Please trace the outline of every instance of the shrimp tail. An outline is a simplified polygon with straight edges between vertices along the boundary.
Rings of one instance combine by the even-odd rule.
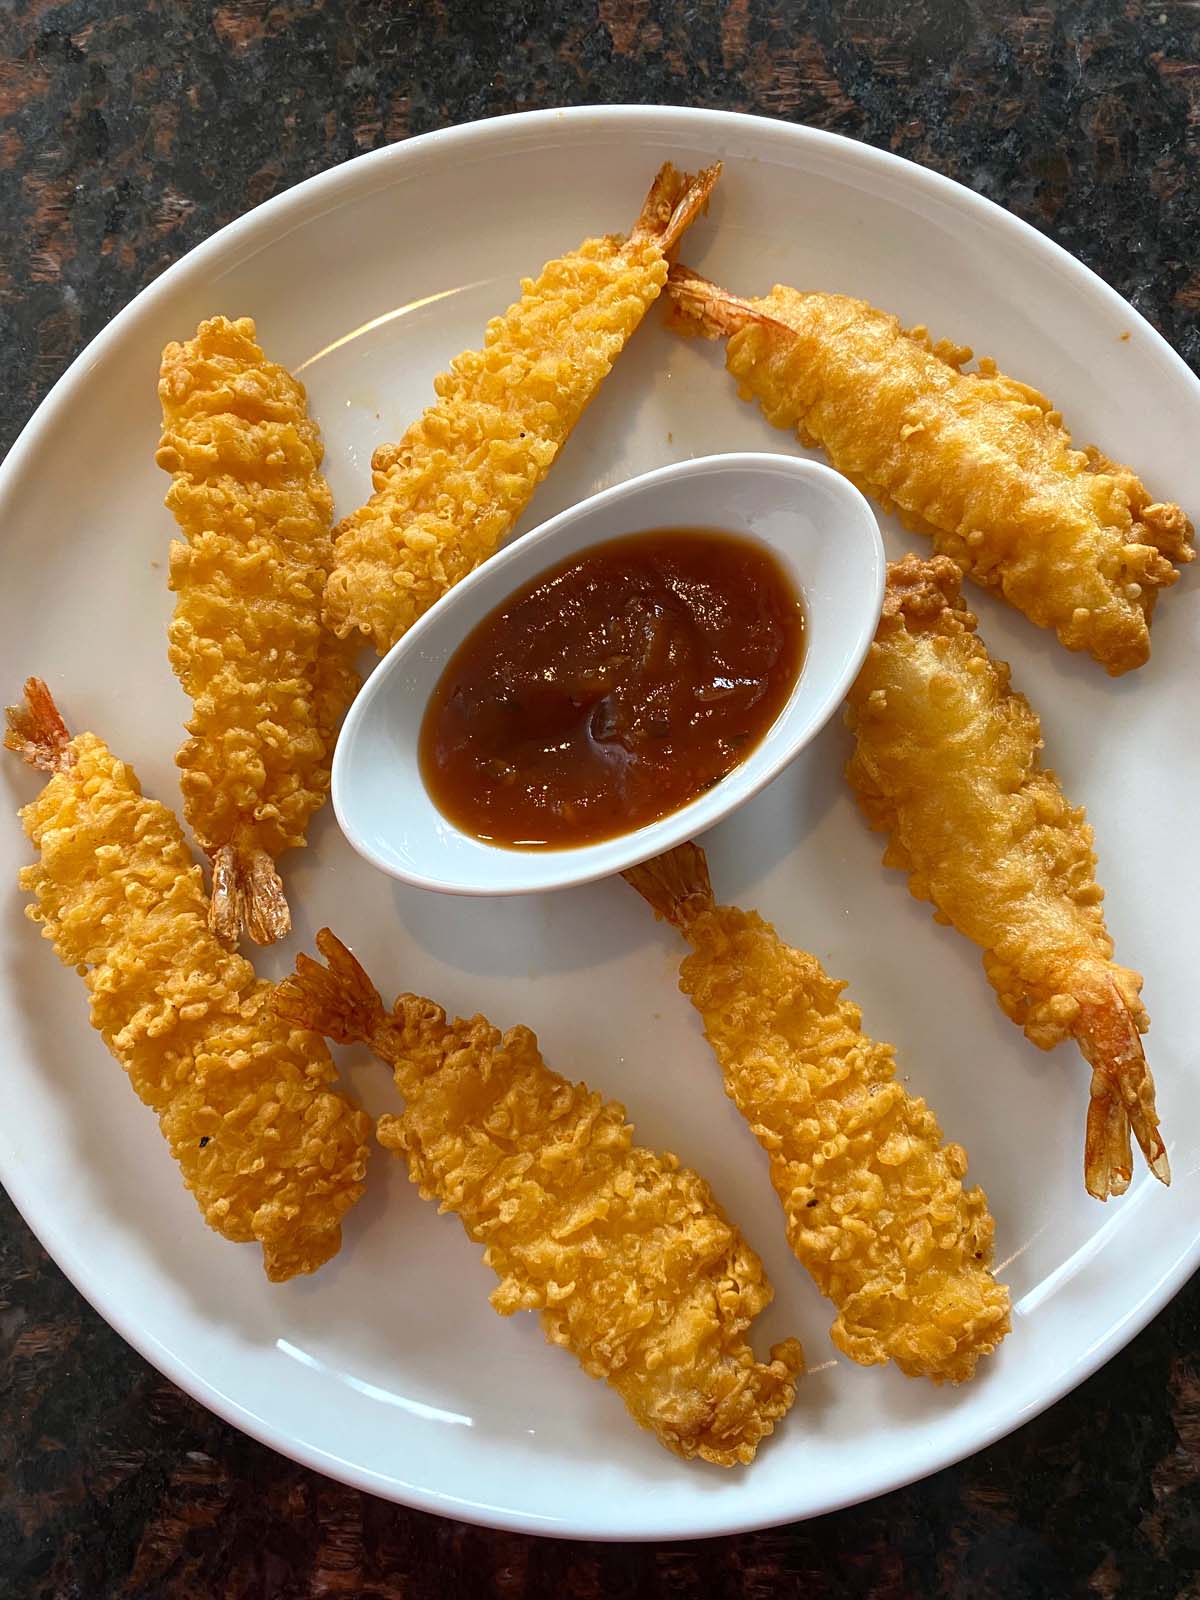
[[[295,972],[278,986],[273,1000],[277,1014],[305,1028],[341,1043],[368,1042],[375,1040],[387,1021],[382,999],[353,953],[326,927],[316,935],[316,945],[328,964],[324,965],[303,953],[298,956]]]
[[[714,898],[704,851],[694,843],[687,842],[655,858],[625,871],[622,876],[649,904],[657,916],[683,931],[700,915],[713,908]]]
[[[1103,1201],[1111,1195],[1122,1195],[1128,1188],[1132,1175],[1132,1150],[1129,1119],[1118,1096],[1112,1092],[1110,1083],[1101,1072],[1095,1071],[1092,1078],[1086,1125],[1084,1165],[1085,1185],[1092,1196]]]
[[[1131,1129],[1154,1177],[1164,1184],[1170,1184],[1170,1169],[1156,1111],[1154,1086],[1134,1017],[1115,983],[1106,975],[1082,998],[1073,1032],[1081,1050],[1093,1070],[1085,1143],[1085,1182],[1090,1194],[1102,1200],[1127,1190],[1132,1174]]]
[[[24,703],[6,708],[7,728],[4,739],[4,746],[19,755],[30,766],[49,773],[64,771],[74,764],[74,754],[71,748],[71,736],[44,680],[30,676],[24,684]]]
[[[222,938],[236,942],[242,929],[259,945],[270,945],[285,937],[291,929],[290,914],[279,875],[269,854],[257,848],[241,849],[228,843],[215,851],[212,867],[212,892],[208,920],[210,931]]]
[[[781,324],[757,308],[754,304],[727,291],[677,262],[670,267],[666,291],[671,303],[671,321],[676,330],[710,339],[727,337],[753,324],[782,328]]]
[[[721,173],[722,165],[719,161],[694,174],[682,173],[669,162],[661,167],[652,184],[631,234],[633,242],[656,238],[664,255],[669,254],[677,245],[683,234],[702,210],[706,209],[712,191]]]

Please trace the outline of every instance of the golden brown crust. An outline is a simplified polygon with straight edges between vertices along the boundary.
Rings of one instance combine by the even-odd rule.
[[[341,1217],[362,1193],[369,1120],[333,1086],[335,1070],[321,1038],[280,1021],[271,1007],[272,988],[207,929],[203,878],[172,812],[143,796],[135,775],[93,735],[86,732],[69,741],[54,777],[20,815],[40,858],[21,872],[21,884],[34,898],[28,912],[66,965],[79,969],[91,995],[91,1019],[142,1100],[157,1113],[164,1136],[207,1223],[230,1241],[261,1243],[267,1275],[274,1281],[314,1270],[339,1249]],[[58,745],[58,729],[34,700],[24,727],[36,720],[39,743]]]
[[[910,891],[983,949],[985,970],[1004,1012],[1043,1050],[1074,1036],[1094,1068],[1085,1171],[1089,1190],[1103,1199],[1129,1183],[1127,1116],[1152,1168],[1165,1182],[1168,1175],[1154,1104],[1153,1082],[1135,1037],[1147,1024],[1139,974],[1114,964],[1095,874],[1094,840],[1083,809],[1069,804],[1054,773],[1041,765],[1041,724],[1025,696],[1011,690],[1008,664],[991,659],[960,596],[955,564],[943,556],[924,562],[911,555],[890,567],[884,611],[876,638],[847,702],[847,722],[857,741],[846,773],[872,826],[890,835],[884,862],[908,872]]]
[[[966,1155],[957,1144],[945,1144],[934,1114],[896,1081],[892,1048],[863,1034],[859,1009],[841,997],[844,985],[829,978],[813,956],[786,946],[760,916],[713,903],[703,852],[688,844],[625,874],[630,883],[682,932],[694,951],[682,963],[680,986],[699,1012],[731,1097],[770,1158],[772,1181],[784,1209],[791,1248],[838,1311],[830,1336],[851,1359],[867,1365],[893,1361],[906,1375],[957,1382],[971,1378],[980,1358],[994,1351],[1009,1329],[1009,1295],[990,1273],[994,1224],[981,1188],[965,1189]]]
[[[970,349],[932,340],[923,327],[906,332],[895,317],[853,298],[775,286],[764,300],[740,300],[682,268],[674,268],[669,292],[691,330],[728,338],[727,364],[744,398],[756,400],[773,425],[795,430],[803,443],[822,447],[839,470],[916,530],[932,536],[936,548],[980,584],[996,592],[1040,626],[1053,628],[1066,648],[1087,651],[1115,675],[1142,665],[1149,655],[1149,625],[1158,591],[1177,581],[1178,567],[1193,560],[1192,525],[1180,507],[1153,500],[1135,473],[1094,449],[1076,450],[1059,412],[1036,390],[1001,373],[990,359],[965,372]]]
[[[456,1213],[501,1281],[490,1298],[497,1312],[539,1311],[548,1341],[570,1350],[588,1373],[613,1385],[636,1420],[676,1454],[727,1466],[747,1462],[793,1402],[803,1354],[794,1339],[773,1348],[769,1363],[756,1361],[744,1335],[773,1294],[760,1262],[699,1177],[671,1156],[636,1147],[622,1106],[547,1069],[530,1030],[519,1026],[502,1035],[482,1017],[451,1022],[431,1000],[402,994],[389,1014],[351,953],[325,929],[317,938],[327,967],[302,957],[295,976],[280,987],[278,1002],[286,1015],[342,1040],[361,1039],[393,1067],[405,1110],[378,1122],[379,1142],[402,1156],[423,1196]]]
[[[272,943],[291,926],[281,883],[271,864],[287,849],[303,846],[309,819],[327,797],[333,744],[342,714],[357,686],[348,647],[323,630],[321,596],[332,563],[331,496],[320,470],[323,447],[301,383],[261,351],[251,319],[203,321],[193,339],[164,349],[159,387],[164,429],[156,460],[173,477],[167,500],[187,541],[171,546],[170,583],[178,598],[168,637],[171,664],[194,703],[186,740],[178,755],[185,816],[214,864],[213,928],[233,938],[243,926],[257,943]]]
[[[325,618],[340,636],[363,632],[382,654],[451,586],[492,554],[511,530],[616,359],[666,282],[668,251],[706,202],[720,170],[711,166],[692,178],[668,165],[659,172],[633,235],[589,239],[568,255],[546,264],[537,278],[523,281],[521,298],[487,326],[484,348],[461,353],[435,381],[436,400],[397,443],[378,448],[373,461],[373,496],[337,528],[336,565],[325,589]]]
[[[910,554],[889,566],[879,629],[880,636],[898,630],[937,632],[950,636],[974,632],[978,621],[961,596],[961,572],[949,557],[939,556],[924,560]]]

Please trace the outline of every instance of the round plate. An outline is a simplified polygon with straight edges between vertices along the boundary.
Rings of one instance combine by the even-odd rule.
[[[849,983],[870,1031],[897,1044],[902,1072],[966,1149],[996,1213],[999,1273],[1013,1287],[1013,1334],[972,1384],[955,1391],[850,1364],[826,1338],[832,1313],[790,1254],[763,1155],[727,1099],[692,1010],[675,988],[679,943],[620,881],[519,901],[464,901],[401,888],[355,858],[326,810],[284,870],[297,933],[258,965],[279,975],[325,922],[353,944],[383,989],[421,991],[452,1010],[535,1027],[549,1063],[626,1101],[642,1143],[673,1150],[702,1173],[765,1260],[778,1297],[754,1331],[758,1347],[795,1332],[813,1365],[792,1413],[749,1470],[679,1463],[631,1423],[617,1397],[544,1342],[533,1316],[500,1321],[486,1302],[493,1280],[456,1221],[420,1201],[399,1162],[377,1150],[341,1255],[312,1279],[272,1288],[252,1247],[232,1247],[204,1229],[154,1124],[87,1023],[84,988],[23,921],[13,875],[30,852],[14,820],[2,828],[4,1083],[0,1176],[47,1249],[102,1314],[166,1375],[231,1422],[308,1465],[370,1491],[427,1509],[500,1526],[595,1538],[693,1537],[805,1517],[879,1493],[979,1449],[1070,1389],[1132,1336],[1182,1282],[1199,1256],[1200,1106],[1191,1087],[1200,841],[1180,813],[1200,787],[1197,593],[1187,579],[1161,602],[1151,664],[1117,683],[990,599],[973,594],[983,634],[1043,715],[1048,758],[1093,820],[1119,959],[1146,972],[1151,1052],[1175,1179],[1168,1192],[1140,1172],[1129,1194],[1102,1207],[1083,1193],[1080,1159],[1089,1074],[1074,1050],[1041,1056],[998,1011],[975,950],[911,899],[857,814],[841,775],[848,739],[838,725],[707,843],[719,896],[762,912]],[[614,107],[510,117],[418,138],[309,181],[227,228],[160,278],[93,341],[44,403],[2,469],[1,690],[11,700],[27,672],[47,676],[72,727],[94,729],[137,768],[149,793],[178,803],[173,757],[187,705],[166,664],[166,478],[154,467],[159,349],[213,313],[254,315],[267,353],[303,374],[327,443],[327,469],[341,513],[367,494],[369,457],[428,403],[431,379],[513,296],[518,279],[588,235],[629,227],[658,163],[726,162],[710,215],[686,237],[683,259],[736,290],[758,294],[777,281],[855,293],[983,352],[1056,398],[1077,436],[1135,464],[1156,494],[1200,507],[1200,385],[1142,319],[1089,272],[1025,225],[949,181],[840,137],[718,112]],[[718,348],[672,336],[652,311],[534,501],[526,526],[617,480],[689,454],[792,447],[733,392]],[[375,1114],[395,1105],[388,1071],[360,1053],[345,1053],[345,1079]],[[12,807],[36,792],[37,777],[8,760],[3,783]],[[886,524],[893,553],[922,543]]]

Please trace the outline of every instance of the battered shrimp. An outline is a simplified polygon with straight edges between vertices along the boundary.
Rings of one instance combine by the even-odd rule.
[[[673,1156],[636,1147],[623,1107],[547,1069],[530,1030],[519,1026],[502,1035],[482,1017],[451,1022],[432,1001],[401,994],[390,1015],[356,959],[327,929],[316,939],[328,967],[301,955],[295,976],[281,986],[277,1002],[284,1015],[342,1042],[363,1041],[392,1068],[405,1109],[378,1122],[379,1142],[404,1157],[422,1196],[455,1213],[501,1281],[490,1298],[499,1314],[538,1309],[548,1341],[571,1350],[588,1373],[611,1383],[635,1419],[674,1453],[727,1466],[746,1462],[792,1404],[803,1355],[795,1339],[774,1347],[769,1364],[756,1361],[744,1334],[773,1296],[760,1261],[717,1205],[707,1185]]]
[[[1040,721],[1024,696],[1011,691],[1009,667],[991,659],[959,594],[959,569],[944,556],[923,562],[911,555],[891,567],[879,632],[848,701],[847,721],[858,742],[846,773],[871,826],[890,835],[883,862],[907,871],[912,895],[932,902],[938,920],[952,925],[983,949],[985,971],[1005,1012],[1043,1050],[1073,1036],[1093,1070],[1085,1146],[1085,1182],[1096,1199],[1125,1191],[1132,1177],[1130,1124],[1153,1174],[1167,1184],[1169,1168],[1155,1107],[1154,1083],[1138,1035],[1148,1027],[1139,974],[1114,963],[1094,871],[1093,835],[1082,809],[1069,805],[1053,772],[1042,767]]]
[[[694,951],[682,963],[680,985],[700,1013],[729,1095],[770,1157],[772,1182],[783,1206],[791,1248],[838,1311],[830,1336],[846,1355],[865,1366],[893,1361],[907,1376],[957,1382],[972,1378],[979,1359],[995,1350],[1009,1329],[1009,1293],[989,1272],[994,1226],[982,1189],[963,1189],[967,1158],[960,1145],[944,1144],[935,1115],[896,1081],[893,1048],[863,1034],[859,1008],[841,997],[845,985],[828,977],[814,956],[787,946],[757,914],[715,905],[703,851],[691,843],[625,873],[626,880],[683,935]]]
[[[303,845],[308,821],[327,797],[335,730],[358,684],[348,649],[321,625],[321,595],[332,562],[331,495],[319,469],[323,454],[318,428],[307,413],[304,385],[266,357],[256,342],[254,322],[217,317],[201,324],[194,339],[164,349],[159,387],[164,429],[156,460],[174,478],[166,499],[187,541],[171,546],[170,585],[178,597],[169,637],[170,663],[195,706],[179,756],[185,816],[214,865],[210,927],[233,940],[243,925],[253,940],[267,945],[287,933],[291,918],[274,862],[285,850]]]
[[[669,290],[683,329],[728,338],[727,365],[745,399],[757,399],[770,423],[797,431],[802,443],[823,447],[834,466],[916,530],[933,536],[934,547],[1041,627],[1053,628],[1067,649],[1087,651],[1114,676],[1143,664],[1150,654],[1149,626],[1158,590],[1176,583],[1179,566],[1193,560],[1192,525],[1180,507],[1154,500],[1130,468],[1113,463],[1093,447],[1079,452],[1051,403],[1035,390],[1000,373],[990,359],[965,373],[970,349],[931,341],[924,327],[905,332],[896,318],[853,298],[777,287],[763,300],[740,300],[683,267],[672,267]]]
[[[538,279],[523,280],[521,298],[487,326],[483,350],[461,353],[434,383],[437,400],[395,445],[379,447],[373,459],[373,497],[337,527],[336,567],[325,589],[326,617],[339,636],[362,630],[382,655],[444,592],[493,553],[511,530],[616,359],[666,282],[668,254],[706,202],[721,170],[718,163],[690,177],[667,164],[660,169],[629,239],[614,235],[586,240],[574,251],[545,265]]]
[[[29,679],[24,706],[9,708],[6,745],[51,777],[20,817],[40,859],[21,871],[20,884],[35,897],[28,911],[65,964],[80,970],[91,996],[91,1019],[144,1102],[158,1113],[161,1130],[207,1223],[229,1241],[261,1243],[267,1276],[275,1282],[314,1270],[339,1250],[341,1218],[362,1194],[370,1119],[331,1086],[336,1072],[321,1038],[281,1021],[271,1007],[272,987],[208,931],[203,877],[170,810],[144,797],[134,773],[89,732],[70,737],[44,683]]]

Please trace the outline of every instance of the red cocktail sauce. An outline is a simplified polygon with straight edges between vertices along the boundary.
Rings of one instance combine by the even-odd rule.
[[[591,547],[544,573],[477,624],[450,659],[433,693],[422,726],[419,755],[423,778],[435,803],[458,828],[498,845],[523,848],[575,846],[607,839],[667,816],[706,791],[745,759],[775,722],[798,677],[804,656],[805,624],[800,599],[785,572],[765,546],[737,536],[704,530],[672,529],[635,534]]]

